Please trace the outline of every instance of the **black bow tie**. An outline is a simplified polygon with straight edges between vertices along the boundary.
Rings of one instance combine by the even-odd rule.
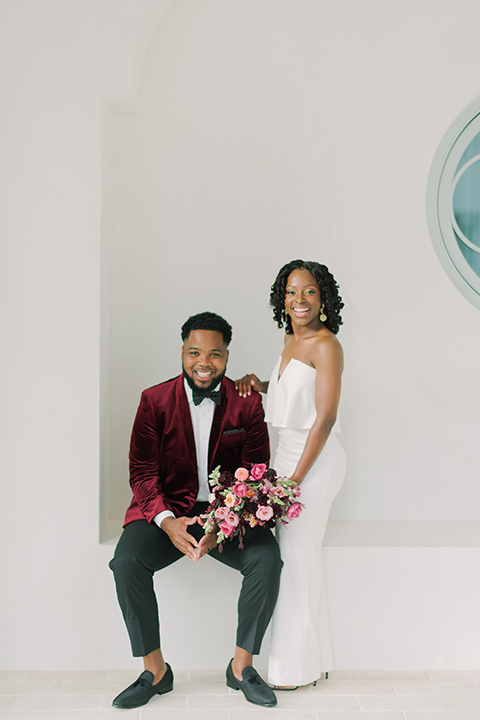
[[[200,391],[192,390],[193,400],[194,403],[197,407],[205,398],[209,398],[217,404],[220,404],[221,400],[221,390],[212,390]]]

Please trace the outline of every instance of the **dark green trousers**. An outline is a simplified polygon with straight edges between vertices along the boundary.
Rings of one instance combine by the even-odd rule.
[[[114,556],[109,565],[114,574],[118,599],[128,631],[134,656],[144,656],[160,647],[160,638],[158,608],[153,583],[153,574],[184,556],[173,544],[164,531],[146,521],[135,521],[125,527],[117,545]],[[252,654],[258,654],[277,599],[280,575],[282,564],[277,543],[269,528],[264,526],[247,530],[243,540],[244,548],[240,550],[237,539],[224,541],[222,553],[216,548],[208,552],[211,557],[241,572],[243,579],[238,604],[237,645]],[[198,541],[203,535],[202,527],[196,524],[189,528]],[[204,512],[207,504],[197,503],[192,510],[191,517]]]

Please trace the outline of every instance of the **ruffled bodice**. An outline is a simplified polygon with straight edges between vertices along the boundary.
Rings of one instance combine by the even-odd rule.
[[[280,356],[274,368],[270,379],[266,401],[266,421],[271,423],[275,427],[309,430],[316,419],[315,396],[316,371],[313,367],[293,358],[289,362],[279,379],[279,372],[282,358]],[[340,433],[338,418],[331,432]]]

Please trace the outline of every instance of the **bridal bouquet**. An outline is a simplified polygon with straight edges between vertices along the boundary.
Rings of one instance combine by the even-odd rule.
[[[233,474],[228,471],[221,471],[219,465],[210,475],[211,493],[209,497],[210,504],[203,516],[205,533],[217,530],[217,545],[228,539],[239,536],[239,546],[243,547],[242,539],[247,526],[253,527],[266,524],[273,527],[278,519],[284,524],[300,515],[304,504],[299,502],[300,488],[296,483],[286,478],[279,477],[274,469],[268,469],[265,464],[254,464],[250,471],[242,467],[238,468]]]

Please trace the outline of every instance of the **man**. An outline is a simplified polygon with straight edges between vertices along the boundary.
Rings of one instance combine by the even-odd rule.
[[[206,553],[221,562],[242,572],[244,577],[239,599],[236,650],[225,673],[228,687],[242,690],[248,702],[265,706],[275,706],[277,701],[272,689],[261,679],[252,666],[253,655],[258,653],[277,598],[281,562],[276,542],[268,526],[248,528],[243,540],[244,548],[240,549],[237,539],[224,541],[222,554],[217,549],[215,532],[204,534],[200,517],[208,505],[208,474],[217,466],[230,471],[257,463],[269,463],[269,443],[260,397],[256,392],[244,399],[239,396],[232,381],[224,377],[232,332],[229,324],[217,314],[206,312],[189,318],[182,328],[182,356],[183,374],[143,392],[133,428],[130,451],[130,482],[134,496],[126,514],[124,529],[110,566],[114,573],[118,597],[131,642],[133,655],[143,657],[145,670],[135,682],[113,700],[114,707],[125,708],[141,707],[153,696],[173,690],[173,672],[164,659],[160,647],[158,611],[153,585],[153,574],[185,555],[197,563]]]

